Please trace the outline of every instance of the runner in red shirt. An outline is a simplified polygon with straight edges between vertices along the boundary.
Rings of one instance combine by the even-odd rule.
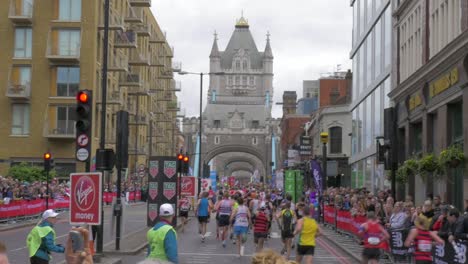
[[[369,211],[367,214],[368,221],[362,224],[359,230],[359,234],[363,236],[364,246],[362,257],[362,263],[378,264],[380,259],[381,251],[385,246],[384,241],[388,240],[390,236],[384,228],[379,222],[375,215],[374,211]]]
[[[433,263],[432,254],[432,242],[435,241],[440,244],[444,245],[444,241],[434,232],[427,231],[428,222],[427,218],[423,217],[418,217],[415,221],[415,225],[416,227],[411,230],[404,244],[406,247],[410,247],[411,245],[415,245],[414,257],[416,264],[426,264]]]

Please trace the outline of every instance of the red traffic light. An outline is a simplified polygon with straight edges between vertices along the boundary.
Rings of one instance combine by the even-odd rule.
[[[50,160],[52,156],[51,153],[44,153],[43,157],[44,157],[45,160]]]
[[[88,103],[89,97],[88,93],[84,92],[85,91],[82,91],[78,92],[77,96],[77,100],[82,103]]]
[[[181,154],[178,154],[177,158],[179,159],[177,160],[183,160],[184,158],[185,157]]]
[[[185,163],[189,162],[189,157],[188,156],[185,156],[184,155],[183,160]]]

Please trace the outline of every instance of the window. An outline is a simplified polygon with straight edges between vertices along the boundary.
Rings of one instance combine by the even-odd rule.
[[[333,127],[329,129],[330,139],[330,153],[334,154],[343,152],[342,151],[342,128],[340,127]]]
[[[244,71],[247,71],[248,69],[248,65],[246,60],[243,60],[243,64],[242,67]]]
[[[254,84],[254,78],[255,77],[251,76],[249,78],[249,83],[252,87]]]
[[[75,132],[75,122],[76,118],[75,113],[76,111],[75,106],[58,106],[57,109],[57,119],[56,128],[54,132],[54,134],[74,134]]]
[[[253,145],[257,145],[258,141],[257,142],[257,137],[253,137],[252,139],[252,143]]]
[[[57,96],[70,97],[75,97],[79,89],[80,77],[80,68],[76,67],[57,67],[57,82],[56,86],[57,88]]]
[[[259,127],[259,121],[257,120],[253,120],[252,123],[252,128],[254,129],[258,129]]]
[[[30,104],[13,104],[12,107],[12,119],[11,134],[14,135],[28,135],[29,133]]]
[[[357,41],[359,35],[358,26],[358,5],[356,0],[353,5],[353,43],[354,45]]]
[[[221,127],[221,123],[220,120],[214,120],[213,126],[215,127],[213,128],[220,128]]]
[[[387,78],[384,82],[383,84],[384,86],[384,109],[390,107],[390,97],[387,95],[391,92],[390,79],[391,78]]]
[[[363,151],[364,147],[363,148],[364,142],[363,130],[364,114],[364,102],[363,102],[359,104],[358,109],[358,122],[357,126],[358,130],[358,153],[362,151]]]
[[[212,92],[212,102],[216,102],[216,92],[214,89]]]
[[[247,85],[247,76],[242,76],[242,83],[243,85]]]
[[[29,88],[31,80],[31,67],[29,66],[16,66],[12,68],[11,83],[13,89],[25,89]]]
[[[59,0],[59,20],[70,21],[79,21],[81,18],[81,0]]]
[[[420,122],[421,123],[416,123],[411,125],[412,129],[412,134],[411,141],[413,142],[412,147],[412,154],[418,154],[422,152],[422,123]]]
[[[386,8],[385,15],[385,19],[384,30],[385,34],[384,47],[384,58],[385,68],[391,64],[391,50],[392,22],[391,9],[390,6]]]
[[[374,66],[372,60],[373,56],[372,55],[373,35],[372,33],[370,34],[369,34],[366,40],[366,86],[364,87],[368,87],[371,83],[373,79],[373,70]]]
[[[358,79],[359,77],[358,84],[358,94],[365,90],[365,81],[364,77],[365,77],[364,73],[365,63],[365,52],[364,45],[362,45],[359,49],[359,68],[358,75],[359,73]]]
[[[352,79],[352,98],[353,102],[357,97],[358,93],[358,56],[359,58],[358,53],[355,53],[352,62],[353,73],[354,75]]]
[[[381,72],[381,66],[382,62],[381,57],[381,46],[382,42],[381,25],[381,19],[379,19],[374,29],[375,33],[374,41],[374,46],[375,52],[374,50],[375,57],[374,55],[375,60],[374,64],[375,78],[377,79]]]
[[[365,4],[366,6],[365,0],[358,0],[359,6],[359,35],[361,35],[364,31],[365,25],[364,27],[365,11]]]
[[[241,77],[237,76],[235,78],[235,83],[236,85],[240,85],[240,78]]]
[[[338,102],[338,98],[339,100],[340,95],[338,87],[333,87],[330,92],[330,102],[332,105],[336,105]]]
[[[366,103],[366,108],[365,112],[366,116],[365,125],[365,148],[366,148],[370,147],[373,141],[372,132],[372,115],[373,111],[372,104],[372,96],[368,96],[365,101]]]
[[[31,58],[32,56],[32,29],[30,28],[16,28],[15,31],[15,44],[14,57],[17,58]]]
[[[236,65],[235,68],[237,71],[240,71],[240,61],[236,60],[235,65]]]
[[[358,123],[357,116],[357,108],[355,108],[352,112],[352,128],[351,147],[351,154],[354,155],[357,153],[357,144],[358,132],[357,127]]]
[[[59,30],[58,35],[58,49],[59,55],[70,56],[79,55],[80,49],[80,30]]]
[[[382,131],[383,111],[381,100],[382,96],[381,95],[381,86],[379,86],[375,89],[374,94],[375,103],[374,110],[374,133],[375,137],[383,135]]]
[[[366,12],[367,22],[368,23],[370,22],[373,15],[373,9],[372,4],[374,0],[367,0],[367,8]]]
[[[214,140],[214,144],[216,144],[216,145],[220,143],[220,137],[219,136],[215,136]]]
[[[461,142],[463,142],[463,108],[461,103],[459,103],[455,104],[449,105],[449,122],[451,123],[450,128],[451,135],[450,136],[450,140],[451,144]]]
[[[233,78],[234,77],[230,76],[228,78],[228,85],[232,85],[233,83]]]

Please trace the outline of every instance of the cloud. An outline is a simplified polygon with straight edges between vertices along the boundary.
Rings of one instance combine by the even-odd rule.
[[[351,48],[352,20],[352,11],[347,0],[292,0],[288,1],[270,0],[153,0],[151,8],[160,26],[167,34],[169,43],[175,48],[175,61],[181,61],[183,70],[197,72],[207,72],[209,68],[209,55],[213,40],[213,32],[217,31],[219,39],[218,43],[220,50],[224,50],[234,29],[235,21],[240,17],[242,10],[250,25],[250,29],[260,51],[264,50],[267,30],[271,33],[271,44],[274,57],[274,102],[281,102],[283,91],[288,90],[296,90],[299,97],[302,96],[302,81],[318,78],[323,73],[335,71],[339,63],[343,71],[351,67],[349,52]],[[182,82],[182,92],[177,94],[188,116],[197,116],[199,111],[199,98],[200,76],[183,75],[175,77]],[[278,117],[282,115],[282,107],[276,104],[273,108],[273,116]],[[204,105],[206,102],[206,93],[208,89],[208,78],[204,79]]]

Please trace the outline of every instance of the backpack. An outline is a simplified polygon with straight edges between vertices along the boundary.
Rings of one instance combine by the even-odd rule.
[[[293,217],[293,213],[292,211],[288,209],[289,210],[284,210],[283,214],[282,215],[282,230],[285,231],[290,231],[292,232]]]

